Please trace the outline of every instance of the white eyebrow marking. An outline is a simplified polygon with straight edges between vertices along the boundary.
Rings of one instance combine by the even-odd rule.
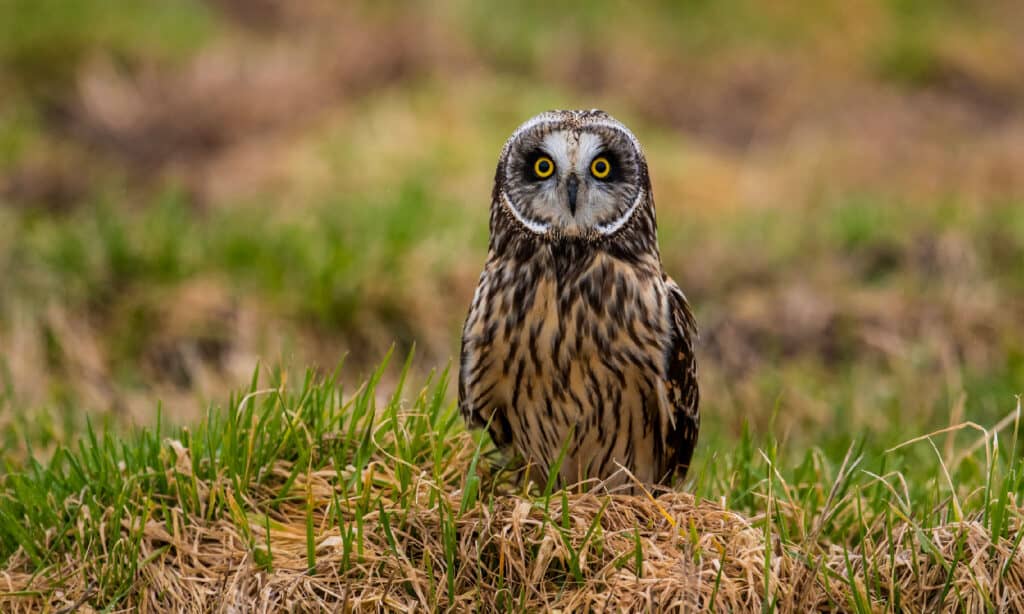
[[[578,169],[584,174],[589,174],[589,165],[591,161],[603,148],[603,140],[596,134],[589,132],[585,132],[580,135],[578,151],[578,162],[577,160]]]
[[[573,168],[573,151],[574,149],[569,141],[572,135],[566,135],[565,130],[558,130],[550,133],[545,136],[542,142],[543,150],[549,154],[554,160],[556,166],[556,170],[562,175]]]

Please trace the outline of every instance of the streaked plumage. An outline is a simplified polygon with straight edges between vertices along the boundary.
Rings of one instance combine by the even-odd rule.
[[[496,445],[510,453],[518,453],[536,469],[535,476],[544,476],[565,448],[559,480],[565,485],[589,478],[603,479],[609,487],[629,482],[619,463],[645,483],[665,483],[687,471],[699,429],[698,394],[693,346],[697,328],[681,289],[663,272],[657,245],[655,212],[646,162],[637,140],[627,128],[602,111],[548,111],[524,123],[506,142],[498,163],[491,203],[489,252],[463,331],[459,381],[460,411],[469,426],[487,427]]]

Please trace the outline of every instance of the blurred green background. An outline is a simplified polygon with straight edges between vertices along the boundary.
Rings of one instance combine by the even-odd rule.
[[[841,450],[861,433],[877,449],[965,417],[989,425],[1008,412],[1024,386],[1024,133],[1024,4],[1013,1],[912,0],[837,2],[593,2],[574,12],[547,2],[348,3],[325,0],[0,0],[0,432],[7,461],[75,438],[86,417],[119,428],[152,421],[159,401],[168,420],[185,423],[251,377],[258,363],[332,371],[345,355],[344,378],[357,383],[395,342],[400,354],[416,345],[415,371],[443,368],[457,351],[458,332],[485,256],[490,185],[499,148],[520,121],[549,108],[601,107],[634,128],[650,158],[665,266],[687,292],[700,323],[704,426],[698,464],[714,457],[716,444],[736,441],[745,422],[796,447],[814,444]]]

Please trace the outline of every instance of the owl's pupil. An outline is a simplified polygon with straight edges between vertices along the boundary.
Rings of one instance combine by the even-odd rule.
[[[597,169],[599,173],[604,173],[606,170],[606,163],[599,161],[597,164]]]
[[[549,163],[546,161],[542,160],[539,164],[539,169],[541,173],[547,173],[549,169]]]

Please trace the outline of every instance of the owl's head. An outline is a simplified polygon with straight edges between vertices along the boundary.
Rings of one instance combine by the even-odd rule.
[[[493,207],[505,213],[504,217],[528,233],[554,240],[571,239],[596,240],[613,235],[626,227],[640,208],[650,200],[650,185],[646,161],[637,139],[628,128],[601,110],[558,111],[543,112],[522,124],[507,141],[502,151],[496,173]]]

